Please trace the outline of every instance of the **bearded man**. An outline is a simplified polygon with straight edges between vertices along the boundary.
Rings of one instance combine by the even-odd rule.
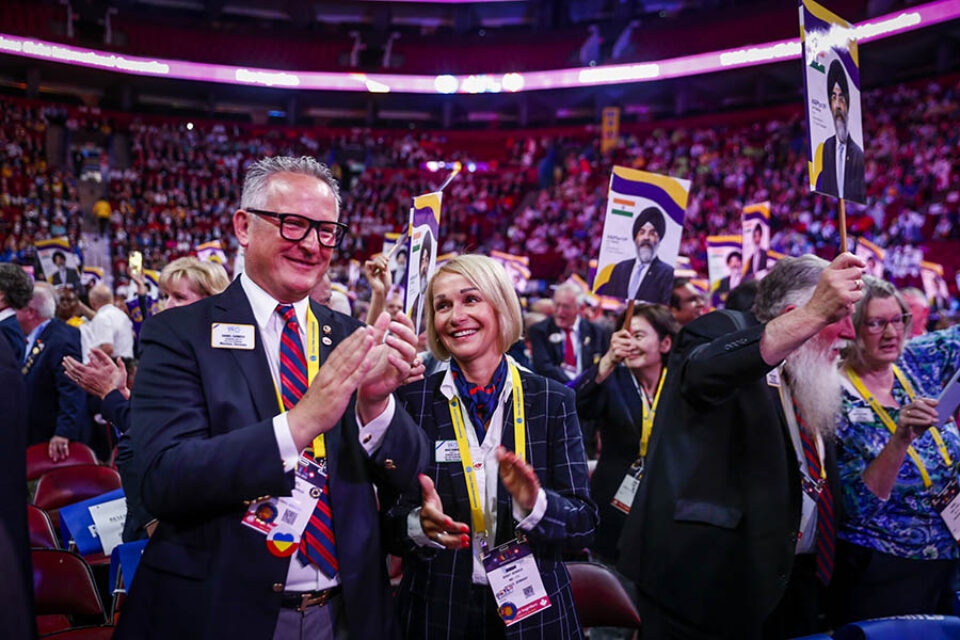
[[[634,220],[632,231],[636,249],[636,257],[619,262],[613,268],[609,281],[599,288],[598,293],[623,299],[632,299],[661,304],[668,304],[673,287],[674,271],[673,267],[659,259],[657,254],[665,232],[665,215],[658,207],[652,206],[643,210]]]
[[[704,315],[683,328],[672,352],[649,447],[645,472],[620,539],[620,570],[637,583],[646,638],[784,638],[816,632],[823,570],[831,567],[839,493],[830,436],[841,396],[836,362],[842,342],[855,336],[849,319],[854,303],[862,297],[862,259],[845,252],[829,264],[813,255],[782,259],[760,283],[753,314],[726,310]]]
[[[830,109],[835,128],[835,135],[829,138],[823,143],[822,170],[817,180],[817,191],[862,203],[865,203],[865,177],[864,156],[862,148],[856,144],[849,132],[849,118],[850,96],[848,81],[842,63],[835,59],[830,65],[827,76],[827,91],[830,104]]]

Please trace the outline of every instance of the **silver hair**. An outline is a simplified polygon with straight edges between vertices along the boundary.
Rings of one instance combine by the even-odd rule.
[[[852,317],[852,322],[857,339],[849,343],[843,354],[844,362],[860,372],[865,368],[864,347],[862,339],[862,330],[867,317],[867,309],[869,302],[875,299],[885,299],[894,298],[898,304],[902,314],[910,314],[910,308],[905,302],[902,296],[891,283],[869,275],[863,275],[863,297],[856,303]],[[912,320],[904,326],[901,350],[911,334]]]
[[[341,200],[338,183],[326,165],[309,156],[293,157],[265,157],[251,164],[247,170],[244,181],[240,205],[240,209],[257,208],[262,209],[265,205],[269,180],[273,176],[280,173],[287,173],[310,176],[318,179],[329,187],[336,201],[338,215],[340,210]]]
[[[554,297],[558,293],[563,292],[567,292],[574,295],[578,305],[582,305],[584,302],[586,297],[581,288],[571,282],[564,282],[557,286],[554,291]]]
[[[793,305],[799,306],[807,301],[811,297],[823,271],[829,264],[826,260],[810,254],[799,257],[789,257],[781,258],[759,284],[753,311],[759,320],[766,322],[782,314],[787,307]]]
[[[57,293],[51,284],[43,282],[38,282],[34,284],[32,299],[29,304],[37,313],[41,318],[50,319],[55,316],[58,299]]]

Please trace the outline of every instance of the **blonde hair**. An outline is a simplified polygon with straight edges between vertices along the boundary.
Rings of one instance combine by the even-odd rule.
[[[428,345],[432,354],[440,360],[450,359],[451,355],[440,340],[434,325],[434,288],[437,278],[444,273],[460,275],[480,291],[481,296],[497,311],[499,330],[498,346],[501,353],[505,353],[512,345],[522,337],[523,324],[520,303],[510,278],[501,264],[486,256],[466,254],[453,258],[438,269],[429,282],[426,293],[426,318]]]
[[[171,262],[162,269],[159,279],[159,286],[167,292],[171,287],[175,287],[181,279],[186,278],[192,289],[206,297],[220,293],[228,287],[229,281],[227,274],[223,266],[218,263],[201,261],[195,257],[182,257]]]

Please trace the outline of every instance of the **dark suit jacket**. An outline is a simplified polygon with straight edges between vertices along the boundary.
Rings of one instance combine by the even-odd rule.
[[[671,296],[674,277],[674,269],[656,256],[644,274],[637,292],[635,299],[653,303],[668,304]],[[631,276],[636,264],[636,258],[617,263],[613,270],[609,281],[603,285],[597,293],[604,295],[627,299],[629,294],[629,285]]]
[[[579,377],[575,388],[578,414],[592,417],[599,430],[602,444],[601,453],[590,480],[591,494],[598,506],[599,524],[592,549],[610,561],[615,561],[619,554],[618,543],[626,515],[610,504],[630,466],[638,456],[642,430],[643,408],[629,369],[619,365],[601,385],[596,384],[597,365],[593,365]]]
[[[121,476],[127,507],[127,513],[123,533],[123,541],[128,542],[146,537],[143,527],[153,519],[143,504],[140,494],[140,472],[135,463],[135,451],[129,431],[130,425],[130,403],[119,391],[113,390],[101,402],[100,410],[101,416],[121,433],[117,446],[115,465]]]
[[[0,625],[6,638],[18,640],[35,637],[33,605],[33,583],[26,511],[27,495],[25,482],[26,466],[27,402],[20,365],[5,340],[0,340],[0,412],[3,424],[0,434],[0,493],[4,498],[0,503],[0,557],[3,563],[5,576],[0,583],[0,595],[4,604],[0,609]]]
[[[527,461],[533,466],[547,495],[547,511],[536,527],[526,535],[533,550],[547,594],[555,604],[543,612],[511,626],[507,635],[533,633],[539,637],[579,637],[580,626],[571,603],[569,576],[561,560],[561,551],[582,549],[590,542],[597,521],[596,508],[589,495],[586,459],[576,414],[574,393],[556,382],[520,369],[527,426]],[[403,578],[397,596],[405,638],[466,638],[467,607],[473,567],[470,549],[449,551],[417,546],[407,537],[407,514],[422,503],[419,487],[404,494],[389,513],[394,552],[403,555]],[[427,379],[401,388],[400,401],[432,442],[456,439],[446,398],[439,389],[446,371],[440,371]],[[431,459],[424,473],[433,479],[447,515],[456,521],[471,523],[469,501],[461,463],[438,463]],[[511,495],[499,483],[496,546],[515,538]],[[507,402],[501,443],[509,450],[514,450],[512,403]]]
[[[70,267],[65,268],[66,278],[66,282],[62,281],[59,270],[55,270],[51,278],[51,283],[55,286],[65,285],[64,284],[79,288],[81,283],[80,277],[78,271]]]
[[[246,501],[265,495],[291,495],[295,473],[284,473],[271,421],[280,409],[259,331],[252,350],[214,349],[210,342],[212,322],[256,325],[254,314],[238,280],[223,293],[152,317],[143,325],[141,362],[132,396],[132,434],[138,469],[143,471],[141,493],[146,509],[161,521],[146,548],[118,626],[116,638],[270,638],[275,628],[290,559],[272,556],[263,535],[241,524]],[[381,544],[375,483],[383,490],[413,486],[429,455],[424,435],[399,407],[376,455],[371,459],[361,447],[352,401],[338,424],[326,434],[329,489],[342,587],[351,638],[397,637],[398,631]],[[360,325],[355,320],[312,302],[311,307],[321,326],[331,326],[329,337],[337,344]],[[322,360],[335,346],[321,345]]]
[[[716,637],[754,637],[783,594],[792,569],[801,512],[800,473],[776,388],[768,386],[764,375],[773,369],[762,360],[759,344],[764,328],[752,315],[725,310],[704,315],[682,329],[672,353],[648,452],[646,472],[621,536],[619,569],[636,581],[639,591],[662,610]],[[733,316],[738,315],[747,328],[737,329]],[[828,477],[836,477],[835,467],[828,468]]]
[[[865,168],[863,151],[848,134],[845,158],[844,187],[844,199],[865,203]],[[836,175],[836,135],[825,140],[823,148],[823,167],[817,181],[817,191],[837,196],[838,190]]]
[[[62,363],[63,358],[69,355],[79,361],[81,357],[80,334],[79,330],[66,324],[54,317],[39,335],[31,351],[40,350],[37,354],[28,353],[24,375],[29,401],[28,424],[28,445],[48,441],[54,435],[65,437],[73,441],[83,440],[86,430],[87,414],[86,393],[66,376]]]
[[[0,322],[0,331],[7,340],[11,347],[13,355],[18,366],[22,364],[26,341],[25,337],[20,326],[16,315],[13,315]]]
[[[567,385],[570,380],[562,370],[564,346],[563,340],[552,342],[550,336],[555,334],[563,337],[564,333],[557,325],[552,316],[530,327],[529,332],[534,372]],[[608,349],[610,335],[599,326],[579,317],[581,363],[584,369],[596,363]]]

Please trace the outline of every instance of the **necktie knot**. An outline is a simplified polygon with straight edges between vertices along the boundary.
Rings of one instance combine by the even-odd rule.
[[[294,307],[290,304],[278,304],[275,310],[283,319],[285,323],[289,323],[292,319],[296,323],[296,316]]]

